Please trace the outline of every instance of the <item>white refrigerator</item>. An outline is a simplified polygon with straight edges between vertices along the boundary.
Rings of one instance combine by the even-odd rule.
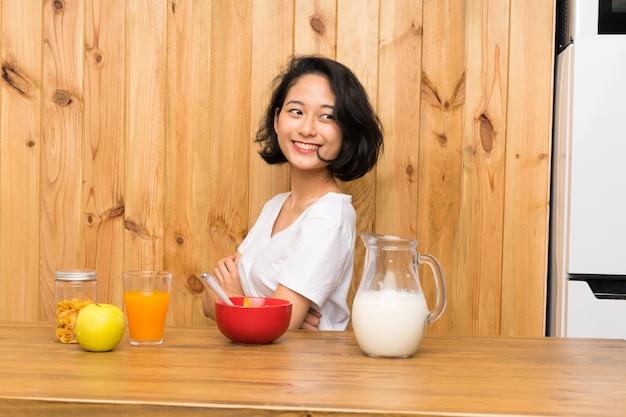
[[[557,29],[557,49],[555,79],[553,159],[550,238],[550,255],[547,334],[552,336],[573,337],[626,338],[626,0],[579,0],[559,2],[557,15],[562,27]]]

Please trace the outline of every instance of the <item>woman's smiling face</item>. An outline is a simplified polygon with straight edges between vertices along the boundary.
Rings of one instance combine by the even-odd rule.
[[[280,147],[293,169],[306,170],[325,170],[328,164],[319,159],[318,155],[326,160],[331,160],[337,157],[340,151],[342,143],[342,133],[334,117],[335,95],[332,91],[329,83],[325,77],[315,74],[308,74],[300,77],[289,90],[281,109],[277,110],[274,122],[274,126]]]

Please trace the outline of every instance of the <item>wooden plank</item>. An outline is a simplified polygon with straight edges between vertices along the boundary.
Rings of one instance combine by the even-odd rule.
[[[553,40],[555,9],[554,2],[515,0],[511,2],[509,97],[507,118],[506,183],[502,280],[501,335],[545,335],[545,321],[549,204],[550,182],[553,68],[554,44]],[[530,26],[534,27],[532,31],[525,30]]]
[[[252,1],[239,1],[235,2],[212,2],[211,29],[210,102],[209,106],[211,121],[207,139],[210,157],[208,178],[212,204],[207,209],[205,214],[210,242],[207,251],[214,261],[235,253],[248,229],[248,220],[250,125],[250,95],[252,35]],[[209,268],[214,269],[215,262],[211,262]]]
[[[508,59],[508,23],[509,19],[508,4],[504,2],[479,1],[466,4],[466,58],[464,134],[461,203],[461,213],[454,255],[459,258],[464,276],[457,283],[463,283],[462,289],[471,317],[466,331],[470,334],[497,335],[500,330],[499,312],[501,301],[501,277],[503,210],[505,188],[504,179],[505,171],[507,83]],[[472,28],[482,28],[481,32]]]
[[[468,297],[471,284],[467,275],[467,266],[457,254],[466,242],[459,241],[459,225],[469,213],[461,212],[463,150],[464,142],[463,119],[465,104],[465,41],[464,0],[430,0],[423,3],[423,33],[421,99],[421,127],[418,168],[417,236],[419,241],[418,251],[436,256],[441,262],[448,290],[448,301],[446,312],[428,331],[439,332],[469,333],[475,307]],[[429,305],[434,305],[433,285],[429,285],[431,280],[424,274],[423,284]]]
[[[333,58],[335,57],[336,49],[336,20],[337,0],[298,0],[295,5],[295,28],[293,36],[294,40],[294,54],[318,54]]]
[[[384,128],[384,152],[376,168],[376,182],[375,223],[377,233],[389,234],[409,238],[417,238],[418,163],[420,140],[420,104],[422,37],[422,2],[414,0],[380,2],[380,41],[377,109]]]
[[[209,110],[211,100],[210,93],[211,39],[206,34],[211,33],[211,2],[206,0],[191,2],[181,2],[169,1],[168,13],[167,98],[168,107],[167,118],[166,179],[165,250],[166,268],[175,273],[170,308],[174,312],[172,322],[183,325],[200,325],[208,323],[201,311],[202,294],[205,288],[199,279],[200,272],[212,266],[217,254],[205,250],[209,245],[209,235],[207,229],[206,213],[211,206],[219,203],[212,194],[207,179],[211,163],[207,133],[210,129],[211,117]]]
[[[40,240],[39,217],[40,204],[41,122],[41,27],[42,3],[16,0],[2,2],[0,25],[2,65],[2,76],[0,90],[0,318],[6,320],[39,320],[40,316],[39,300],[51,300],[51,287],[44,285],[40,295]]]
[[[98,276],[97,301],[122,305],[122,277],[124,256],[124,147],[125,27],[124,0],[113,0],[105,2],[90,0],[85,3],[85,82],[84,171],[84,181],[82,187],[83,226],[85,243],[85,267],[97,270]]]
[[[166,9],[164,5],[150,0],[134,0],[126,3],[126,103],[125,162],[124,206],[126,235],[124,268],[128,270],[133,269],[159,269],[164,267],[164,207],[166,185],[165,166],[166,137],[165,132],[166,102],[165,88],[166,84]]]
[[[46,2],[43,11],[43,101],[42,110],[43,132],[41,200],[41,266],[42,270],[41,295],[42,318],[49,319],[54,316],[53,285],[55,270],[85,268],[85,252],[83,235],[82,199],[81,192],[83,177],[83,151],[84,141],[83,130],[84,108],[83,98],[84,22],[84,1],[70,0],[63,2]]]
[[[253,44],[259,46],[252,48],[252,64],[251,93],[250,156],[249,200],[248,226],[252,227],[265,202],[277,193],[286,191],[290,188],[288,164],[269,166],[258,154],[259,146],[254,141],[259,122],[270,99],[270,90],[272,81],[286,63],[293,51],[294,15],[294,0],[278,1],[272,0],[254,0],[253,5],[252,32]]]
[[[358,0],[343,0],[338,4],[337,15],[337,34],[338,38],[337,49],[337,60],[351,69],[368,93],[372,105],[376,108],[377,98],[378,64],[378,42],[379,36],[378,29],[379,13],[378,2],[371,1],[365,2]],[[364,261],[365,249],[358,234],[362,231],[374,231],[374,222],[376,197],[376,169],[357,180],[340,184],[345,193],[352,196],[352,203],[355,208],[357,216],[356,224],[357,238],[355,245],[355,265],[351,287],[348,296],[348,305],[351,306],[360,281]]]

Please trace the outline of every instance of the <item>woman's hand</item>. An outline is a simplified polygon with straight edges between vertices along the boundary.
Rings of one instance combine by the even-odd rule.
[[[238,265],[240,254],[239,253],[227,257],[217,262],[217,265],[214,271],[214,276],[219,284],[228,296],[243,296],[245,295],[242,288],[238,271]]]
[[[319,311],[312,309],[314,308],[309,308],[309,309],[299,329],[306,330],[318,330],[322,315]]]
[[[240,253],[237,253],[219,261],[214,271],[214,276],[219,285],[222,287],[228,296],[242,296],[244,295],[239,278],[238,269],[237,265],[240,257]],[[216,299],[219,298],[215,292],[204,282],[205,288],[202,303],[203,312],[205,316],[214,319],[214,304]]]

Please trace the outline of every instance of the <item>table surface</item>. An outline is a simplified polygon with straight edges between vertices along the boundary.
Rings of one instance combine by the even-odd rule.
[[[223,337],[216,328],[166,328],[164,345],[152,347],[137,347],[129,345],[127,333],[115,351],[100,353],[85,352],[77,345],[64,345],[53,341],[52,323],[0,322],[0,416],[24,415],[31,411],[53,416],[79,412],[92,417],[111,414],[141,416],[147,415],[312,416],[342,415],[497,416],[624,416],[626,412],[626,340],[444,336],[425,336],[417,355],[407,359],[370,358],[362,354],[352,332],[289,332],[273,344],[258,346],[233,344]]]

